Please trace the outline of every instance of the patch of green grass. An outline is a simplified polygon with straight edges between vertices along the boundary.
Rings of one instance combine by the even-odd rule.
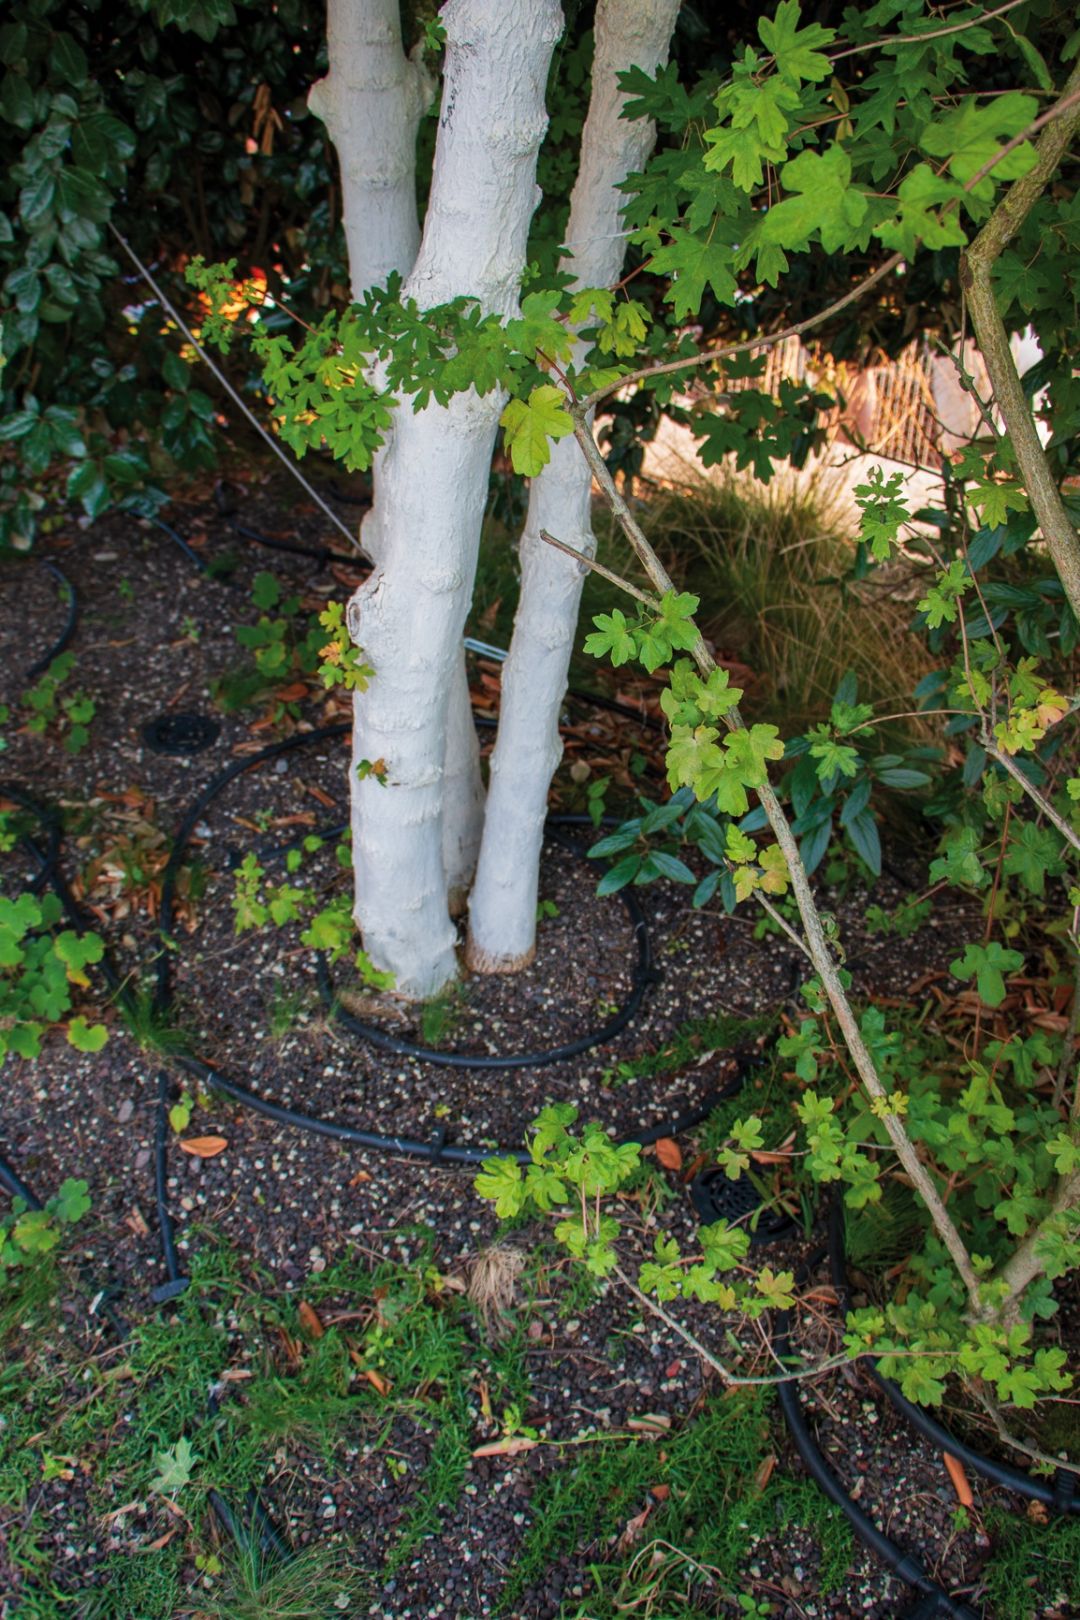
[[[430,1048],[439,1048],[451,1040],[467,1009],[464,987],[459,982],[455,982],[437,996],[423,1003],[419,1010],[419,1028],[421,1043]]]
[[[542,1482],[533,1498],[534,1522],[501,1602],[500,1614],[510,1614],[522,1591],[540,1576],[553,1556],[594,1550],[589,1570],[594,1586],[582,1608],[562,1610],[564,1619],[588,1614],[589,1620],[613,1620],[623,1614],[684,1615],[716,1611],[716,1598],[745,1591],[741,1572],[754,1541],[796,1523],[811,1529],[821,1548],[819,1587],[825,1596],[840,1583],[852,1556],[852,1538],[842,1517],[823,1502],[808,1482],[786,1479],[775,1472],[762,1488],[754,1480],[772,1448],[769,1395],[761,1391],[715,1396],[664,1444],[641,1439],[588,1449]],[[651,1510],[640,1542],[620,1556],[614,1540],[646,1506]],[[652,1489],[667,1486],[666,1498],[658,1503]],[[650,1557],[638,1557],[645,1544],[652,1548]]]
[[[748,1049],[771,1028],[773,1018],[767,1015],[751,1018],[741,1018],[723,1013],[716,1013],[684,1022],[658,1051],[639,1055],[619,1063],[615,1079],[647,1078],[691,1067],[709,1053]]]
[[[290,989],[284,985],[277,985],[266,1007],[267,1027],[272,1040],[281,1041],[297,1026],[304,1014],[309,1013],[314,1007],[313,997],[306,988]]]
[[[986,1522],[994,1541],[994,1552],[983,1572],[988,1610],[998,1620],[1032,1620],[1056,1606],[1062,1614],[1080,1611],[1080,1521],[1076,1518],[1055,1518],[1045,1525],[1035,1525],[1022,1516],[993,1511]]]
[[[516,1614],[523,1591],[543,1577],[553,1560],[568,1554],[587,1555],[594,1588],[583,1607],[564,1610],[565,1619],[586,1614],[593,1620],[615,1620],[619,1614],[645,1612],[658,1617],[693,1614],[696,1599],[716,1593],[716,1578],[695,1571],[719,1571],[720,1591],[741,1592],[741,1571],[754,1538],[796,1522],[806,1525],[814,1488],[775,1474],[759,1490],[754,1477],[772,1449],[768,1395],[761,1390],[711,1398],[682,1428],[663,1440],[614,1440],[583,1448],[540,1482],[530,1502],[531,1526],[498,1606],[500,1615]],[[850,1533],[838,1514],[819,1502],[814,1508],[813,1528],[822,1547],[822,1592],[835,1585],[850,1562]],[[649,1507],[644,1538],[655,1546],[659,1561],[635,1558],[644,1542],[620,1556],[616,1541],[630,1520]],[[662,1502],[652,1494],[655,1488],[668,1487]]]
[[[116,1006],[126,1031],[142,1051],[166,1056],[181,1053],[190,1053],[194,1046],[194,1039],[190,1031],[178,1024],[172,1014],[158,1005],[153,991],[147,988],[129,986],[125,993],[117,997]]]
[[[174,1543],[153,1555],[137,1557],[126,1554],[113,1554],[103,1560],[99,1573],[101,1582],[79,1594],[77,1610],[72,1608],[70,1598],[61,1613],[69,1618],[74,1612],[83,1620],[169,1620],[181,1608],[183,1597],[180,1571],[181,1551]]]
[[[231,1556],[210,1591],[199,1595],[199,1612],[225,1620],[324,1620],[335,1614],[357,1616],[370,1596],[370,1584],[357,1567],[362,1561],[354,1551],[320,1541],[285,1559],[261,1551],[257,1535],[251,1535],[244,1548]]]

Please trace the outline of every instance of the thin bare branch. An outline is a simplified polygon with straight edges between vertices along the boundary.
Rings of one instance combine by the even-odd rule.
[[[546,530],[540,529],[540,536],[543,541],[572,558],[588,569],[604,578],[654,611],[660,611],[658,601],[624,578],[589,556],[565,542],[560,540]]]
[[[163,309],[197,353],[249,422],[286,468],[334,525],[355,549],[359,560],[365,560],[366,556],[356,534],[348,528],[299,470],[292,459],[286,455],[279,441],[262,425],[230,381],[186,323],[131,245],[110,221],[109,229],[157,298]]]

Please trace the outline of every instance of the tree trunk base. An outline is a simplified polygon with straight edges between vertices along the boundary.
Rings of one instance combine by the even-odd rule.
[[[529,966],[535,957],[535,944],[525,952],[514,955],[496,955],[479,946],[470,934],[465,945],[465,963],[470,971],[479,974],[512,974],[520,971]]]
[[[456,920],[464,916],[467,910],[468,905],[469,889],[464,886],[457,886],[448,889],[447,903],[450,916]]]

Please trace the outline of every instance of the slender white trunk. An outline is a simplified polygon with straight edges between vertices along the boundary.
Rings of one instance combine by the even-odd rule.
[[[576,440],[567,438],[554,445],[551,462],[533,482],[520,550],[522,579],[510,653],[503,670],[498,737],[491,764],[486,816],[475,885],[470,899],[469,966],[478,972],[513,971],[529,962],[534,952],[539,862],[550,783],[562,753],[558,722],[576,627],[584,569],[540,540],[543,528],[590,556],[596,547],[590,521],[591,475]],[[573,191],[567,239],[569,254],[561,266],[573,275],[577,286],[609,286],[618,279],[625,254],[617,185],[644,164],[656,135],[651,122],[620,118],[625,98],[618,88],[616,75],[636,65],[651,73],[665,61],[680,0],[598,0],[590,106],[583,133],[579,174]]]
[[[399,0],[328,0],[327,27],[330,71],[309,93],[309,107],[326,125],[338,153],[352,297],[358,301],[395,272],[405,279],[413,268],[420,242],[416,197],[415,156],[418,123],[430,102],[435,86],[418,59],[407,59],[402,47]],[[483,817],[484,793],[462,650],[452,684],[448,725],[445,846],[447,876],[458,912],[462,909],[476,863]],[[380,556],[379,525],[375,507],[361,526],[364,548],[373,560]],[[379,491],[381,452],[376,455],[371,481]]]
[[[457,672],[502,396],[468,393],[416,413],[407,400],[398,408],[381,466],[377,505],[377,569],[350,602],[348,623],[377,673],[356,712],[354,749],[357,759],[385,760],[386,784],[352,775],[355,917],[376,966],[393,973],[398,993],[420,999],[435,994],[456,975],[455,930],[449,914],[443,843],[444,775],[448,707]],[[546,124],[544,94],[551,52],[563,24],[557,0],[450,0],[441,13],[447,34],[444,87],[431,197],[419,254],[404,291],[424,308],[469,293],[487,310],[506,315],[514,311],[531,216],[537,200],[535,161]]]
[[[434,87],[419,61],[407,59],[402,48],[399,0],[327,0],[328,74],[309,91],[308,106],[326,126],[338,154],[352,296],[359,301],[370,288],[384,285],[394,271],[405,277],[414,263],[420,240],[415,183],[415,150],[418,124],[430,101]]]

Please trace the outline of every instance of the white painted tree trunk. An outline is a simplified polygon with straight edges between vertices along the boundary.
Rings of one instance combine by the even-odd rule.
[[[375,518],[379,551],[375,571],[349,603],[348,627],[377,673],[355,712],[354,757],[386,761],[386,784],[351,777],[355,912],[368,954],[377,966],[394,974],[397,992],[417,999],[434,995],[457,971],[443,842],[445,755],[449,699],[456,680],[502,396],[468,393],[415,414],[407,400],[398,408],[381,466]],[[558,0],[449,0],[441,13],[447,34],[444,86],[431,196],[419,254],[404,291],[424,308],[469,293],[486,309],[506,315],[514,312],[531,216],[536,204],[535,162],[546,124],[545,87],[551,52],[563,26]]]
[[[416,199],[415,159],[417,128],[434,92],[434,84],[418,58],[408,59],[402,48],[399,0],[328,0],[327,25],[330,71],[309,93],[309,107],[326,125],[338,153],[352,297],[359,302],[371,288],[385,284],[393,271],[406,278],[414,266],[420,238]],[[444,838],[445,867],[454,910],[461,912],[476,863],[483,821],[484,793],[463,652],[452,682],[447,738]],[[374,561],[380,556],[378,496],[362,527],[363,548]],[[382,452],[377,453],[372,471],[373,488],[379,489]]]
[[[532,482],[527,519],[521,541],[521,589],[509,656],[503,668],[498,738],[491,763],[486,816],[476,879],[469,905],[468,966],[479,972],[509,972],[526,965],[534,953],[539,865],[549,786],[562,754],[558,722],[577,621],[584,569],[539,539],[543,528],[591,557],[596,547],[590,521],[591,475],[575,439],[568,437],[554,446],[550,465]],[[595,24],[595,48],[590,105],[583,133],[579,174],[573,192],[563,269],[573,274],[577,286],[609,286],[618,279],[625,254],[617,184],[642,167],[656,137],[652,122],[620,118],[625,98],[617,86],[617,74],[637,65],[651,73],[665,61],[680,0],[598,0]]]
[[[309,91],[308,107],[326,126],[338,154],[352,296],[358,302],[370,288],[384,285],[394,271],[405,277],[414,264],[420,241],[415,179],[415,148],[419,121],[431,100],[434,85],[418,60],[407,59],[402,48],[399,0],[327,0],[328,74]]]

